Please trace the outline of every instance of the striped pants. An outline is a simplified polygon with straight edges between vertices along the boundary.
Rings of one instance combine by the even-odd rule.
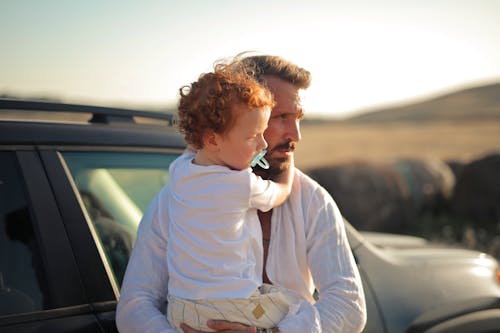
[[[291,305],[299,302],[300,298],[296,295],[275,286],[265,284],[260,287],[248,298],[226,299],[190,300],[182,299],[168,294],[168,300],[167,317],[171,325],[177,328],[178,332],[182,332],[179,325],[184,323],[195,329],[209,332],[214,330],[209,329],[206,324],[209,319],[220,319],[232,322],[237,322],[251,326],[255,326],[259,328],[274,328],[288,313],[290,303]]]

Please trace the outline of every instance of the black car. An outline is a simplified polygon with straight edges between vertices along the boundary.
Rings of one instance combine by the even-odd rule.
[[[172,125],[172,114],[49,102],[0,99],[0,229],[0,332],[116,332],[115,312],[120,286],[142,214],[152,198],[168,181],[168,166],[185,149],[185,143]],[[398,244],[405,243],[409,246],[396,249],[379,235],[377,248],[347,223],[348,236],[362,275],[368,306],[368,322],[365,332],[447,332],[491,332],[500,327],[500,291],[497,274],[498,264],[493,258],[477,252],[443,253],[418,241],[399,238]]]

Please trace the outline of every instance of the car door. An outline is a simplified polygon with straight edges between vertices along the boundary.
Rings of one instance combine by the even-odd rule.
[[[105,332],[116,332],[115,319],[115,311],[121,283],[135,239],[138,226],[143,214],[153,197],[168,181],[168,166],[180,153],[180,149],[129,149],[122,147],[69,146],[41,147],[40,155],[56,198],[73,251],[87,299]]]
[[[0,147],[0,331],[5,333],[14,332],[102,332],[103,330],[86,295],[72,249],[71,243],[63,223],[59,208],[39,156],[34,147],[20,146]]]

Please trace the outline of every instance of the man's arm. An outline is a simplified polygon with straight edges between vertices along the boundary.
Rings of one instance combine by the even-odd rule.
[[[166,250],[167,242],[165,229],[167,225],[162,224],[161,211],[164,207],[159,207],[159,196],[156,196],[152,203],[141,221],[135,243],[121,288],[121,294],[118,304],[116,316],[116,322],[118,329],[121,333],[136,333],[157,332],[172,333],[177,332],[169,324],[164,313],[166,302],[168,278],[168,270],[166,262]]]
[[[314,282],[319,294],[319,299],[315,306],[320,315],[321,325],[324,332],[361,332],[366,323],[366,307],[361,278],[350,247],[347,238],[344,222],[341,214],[330,195],[322,189],[318,194],[324,197],[324,204],[312,221],[310,232],[307,242],[308,252],[308,259]]]

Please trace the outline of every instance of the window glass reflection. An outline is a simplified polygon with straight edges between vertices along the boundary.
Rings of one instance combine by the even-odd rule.
[[[135,239],[136,232],[141,218],[149,203],[157,192],[168,182],[168,166],[179,155],[175,154],[134,153],[97,152],[64,152],[63,156],[77,187],[89,217],[94,226],[115,276],[116,281],[120,286]]]
[[[0,316],[41,310],[50,308],[49,294],[38,243],[36,239],[24,189],[24,185],[17,167],[14,154],[9,152],[0,152],[0,278]]]

